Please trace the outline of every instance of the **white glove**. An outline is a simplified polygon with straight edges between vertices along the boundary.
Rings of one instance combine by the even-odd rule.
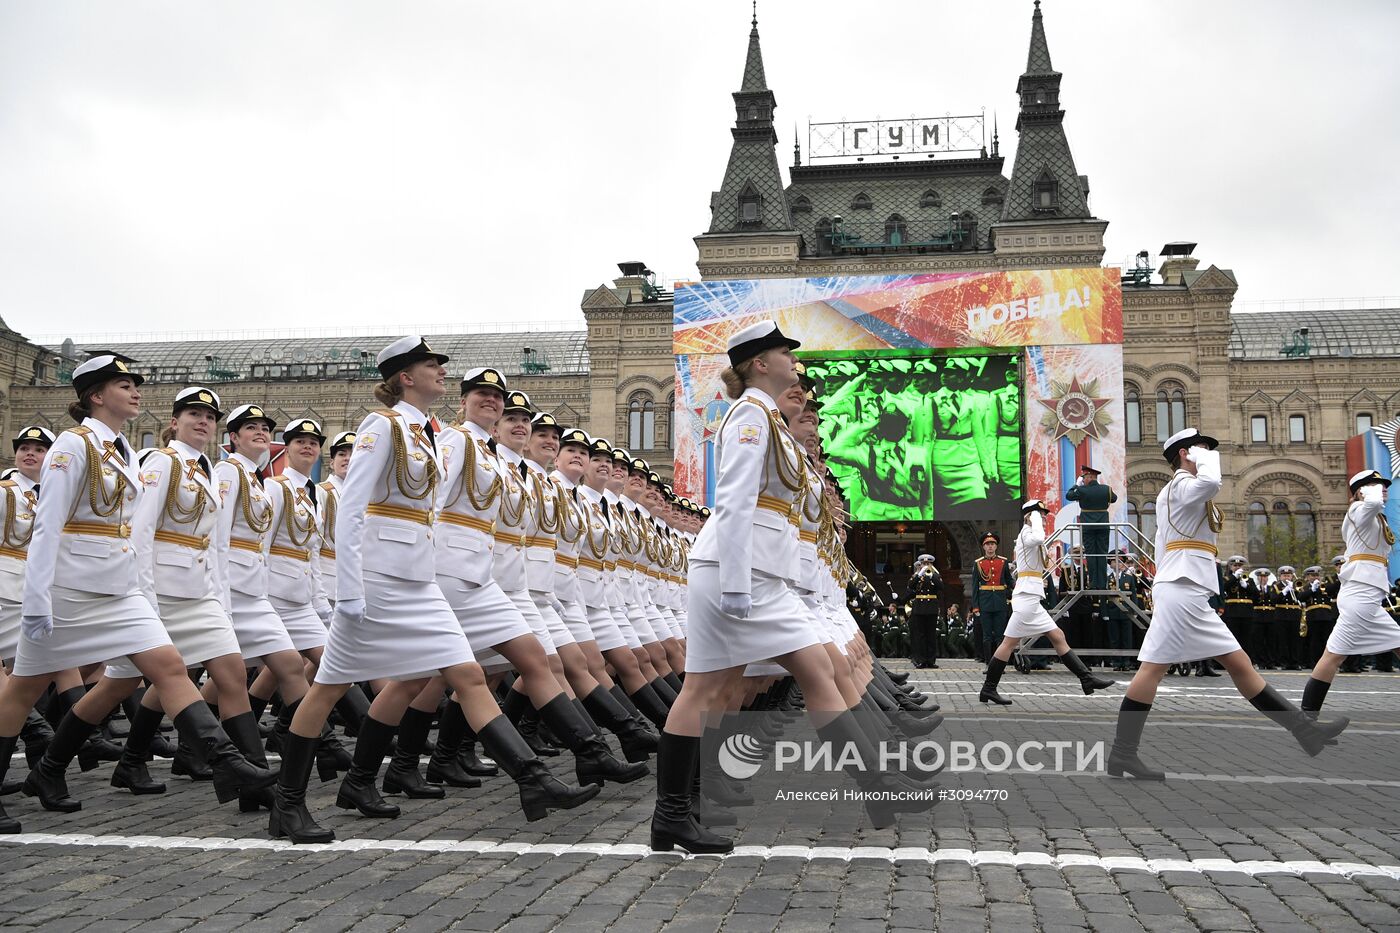
[[[1242,579],[1245,577],[1245,573],[1244,569],[1239,569],[1233,572],[1236,579]]]
[[[1084,486],[1084,479],[1082,475],[1076,480],[1075,486]]]
[[[329,624],[333,615],[333,611],[328,604],[324,606],[317,606],[313,607],[324,626]]]
[[[1376,502],[1383,501],[1384,495],[1384,487],[1378,483],[1372,483],[1362,487],[1360,491],[1363,501],[1372,502]]]
[[[51,614],[40,616],[23,616],[21,623],[22,634],[31,640],[40,641],[47,639],[53,633],[53,622]]]
[[[345,619],[346,623],[357,624],[363,620],[365,613],[365,599],[346,599],[338,600],[334,611]]]
[[[1030,527],[1034,532],[1039,533],[1043,532],[1044,525],[1042,513],[1038,510],[1030,512]]]
[[[734,593],[721,593],[720,608],[726,614],[741,619],[747,618],[752,608],[752,600],[750,594]]]

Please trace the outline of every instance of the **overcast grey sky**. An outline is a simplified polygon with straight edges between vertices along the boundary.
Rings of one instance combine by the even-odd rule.
[[[468,2],[74,2],[37,0],[0,3],[0,317],[26,335],[107,332],[577,320],[581,292],[615,276],[617,260],[642,259],[666,279],[695,278],[693,236],[707,229],[709,192],[721,182],[748,33],[749,0]],[[1093,212],[1109,221],[1107,263],[1179,238],[1198,241],[1200,259],[1236,270],[1243,300],[1393,295],[1400,210],[1399,4],[1393,2],[1044,0],[1043,10],[1076,164],[1091,179]],[[794,123],[813,121],[996,111],[1009,173],[1015,148],[1015,83],[1026,62],[1031,0],[761,0],[759,15],[767,75],[778,101],[780,164],[790,163]]]

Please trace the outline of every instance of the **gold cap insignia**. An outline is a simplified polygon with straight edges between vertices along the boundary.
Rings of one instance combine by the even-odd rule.
[[[343,443],[350,444],[354,443],[358,439],[354,433],[346,435]]]
[[[482,380],[489,383],[497,383],[500,379],[493,370],[486,370],[482,375]]]
[[[197,397],[199,401],[207,403],[212,403],[213,399],[210,393],[206,392],[200,392]]]
[[[42,433],[37,429],[32,429],[27,432],[25,436],[31,438],[42,438]]]
[[[429,353],[434,352],[424,339],[421,343],[421,349]]]
[[[264,417],[263,413],[261,409],[257,407],[249,408],[248,416],[253,417]]]
[[[121,372],[129,372],[128,367],[120,360],[114,360],[113,364],[116,369]]]

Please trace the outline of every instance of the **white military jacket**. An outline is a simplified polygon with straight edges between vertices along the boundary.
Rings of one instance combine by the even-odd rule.
[[[1342,533],[1346,548],[1346,561],[1338,575],[1344,583],[1363,584],[1385,591],[1389,591],[1388,562],[1391,545],[1390,532],[1384,516],[1384,501],[1357,501],[1350,504],[1342,526]]]
[[[523,469],[522,478],[531,493],[532,504],[531,515],[526,524],[525,564],[528,589],[534,592],[553,593],[555,589],[555,558],[558,544],[556,536],[558,528],[558,491],[554,483],[539,464],[522,459],[516,469]]]
[[[258,478],[258,466],[241,453],[234,453],[214,466],[214,474],[221,502],[215,534],[216,562],[220,593],[227,611],[231,608],[227,600],[230,591],[256,598],[268,596],[267,538],[272,525],[273,506]]]
[[[689,559],[719,564],[722,592],[748,594],[751,587],[751,573],[760,572],[797,585],[800,575],[797,498],[806,490],[804,461],[795,455],[795,446],[783,440],[784,428],[772,397],[750,386],[726,415],[719,434],[717,482],[715,488],[713,513],[701,532]]]
[[[407,402],[399,401],[393,408],[371,412],[358,427],[356,444],[339,501],[336,531],[338,600],[364,599],[363,569],[367,568],[381,574],[415,582],[431,582],[435,576],[433,516],[442,469],[438,451],[427,433],[428,417]]]
[[[602,509],[603,493],[580,484],[577,488],[577,503],[586,525],[577,543],[577,576],[584,605],[603,607],[608,605],[605,571],[609,560],[610,538],[611,533]]]
[[[339,478],[333,474],[319,484],[320,494],[319,526],[320,536],[320,544],[318,553],[321,588],[328,600],[334,599],[337,591],[337,572],[335,542],[335,524],[338,511],[341,482]]]
[[[139,591],[138,557],[130,542],[131,523],[141,488],[139,475],[134,465],[127,462],[115,449],[116,434],[102,422],[87,417],[79,427],[61,433],[47,454],[41,476],[42,494],[35,516],[29,550],[22,611],[23,616],[51,616],[51,588],[56,580],[75,589],[94,594],[123,595]]]
[[[280,476],[268,477],[264,488],[273,506],[273,521],[268,540],[268,594],[295,604],[312,605],[321,613],[329,613],[329,604],[322,588],[319,565],[320,538],[318,529],[320,522],[318,502],[313,500],[307,486],[311,479],[288,466]]]
[[[555,537],[558,545],[554,555],[555,573],[554,590],[559,600],[565,603],[582,603],[582,592],[579,578],[580,556],[584,547],[581,539],[588,527],[589,520],[586,501],[579,498],[581,488],[556,469],[548,475],[557,492],[556,505],[557,526]]]
[[[524,481],[520,471],[521,457],[503,445],[496,445],[498,473],[502,481],[502,491],[495,524],[492,573],[499,585],[507,592],[527,590],[525,547],[530,534],[538,534],[537,530],[533,530],[535,505],[531,488]]]
[[[218,552],[215,540],[221,502],[209,459],[200,451],[177,440],[146,457],[139,470],[144,491],[134,512],[132,540],[140,559],[141,590],[153,607],[159,609],[157,597],[196,598],[220,595],[219,577],[215,566]]]
[[[1016,539],[1013,552],[1016,570],[1016,578],[1012,593],[1031,593],[1040,598],[1044,597],[1044,573],[1047,568],[1047,556],[1044,546],[1046,536],[1042,517],[1039,512],[1034,512],[1029,523],[1023,526]]]
[[[1172,479],[1158,495],[1156,505],[1158,520],[1155,539],[1156,582],[1191,581],[1215,593],[1219,592],[1216,543],[1221,517],[1212,500],[1221,488],[1221,472],[1218,451],[1199,450],[1195,477],[1185,470],[1177,470]]]
[[[496,512],[499,507],[503,484],[489,432],[471,422],[460,426],[444,429],[437,439],[444,466],[444,479],[440,496],[439,527],[435,538],[437,574],[482,585],[491,580]]]
[[[28,548],[31,539],[38,498],[37,484],[17,472],[12,479],[0,481],[0,599],[10,603],[22,602]]]

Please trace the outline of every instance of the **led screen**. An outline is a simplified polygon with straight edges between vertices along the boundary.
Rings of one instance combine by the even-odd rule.
[[[1016,516],[1022,495],[1022,411],[1019,367],[1015,356],[842,356],[838,358],[804,358],[808,374],[817,380],[822,406],[821,436],[827,461],[851,501],[852,518],[857,521],[986,520]]]

